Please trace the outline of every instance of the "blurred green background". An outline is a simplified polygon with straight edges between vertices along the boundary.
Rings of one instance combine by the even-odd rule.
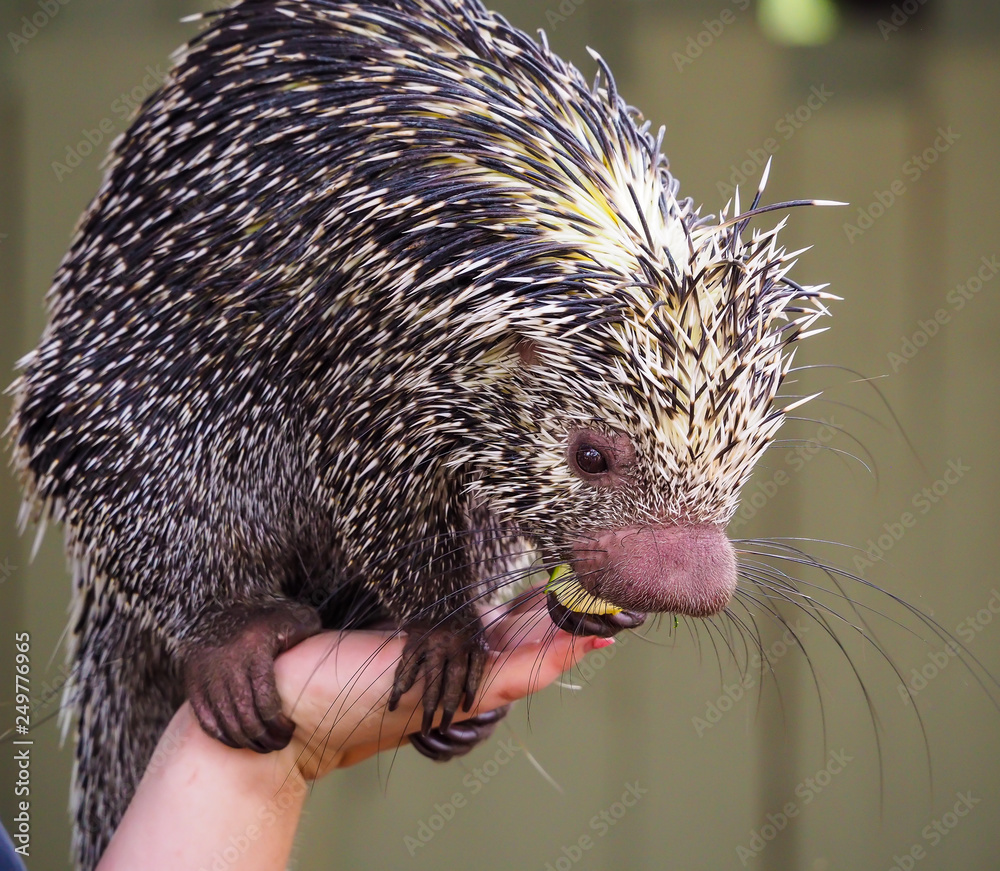
[[[862,577],[843,584],[857,614],[822,573],[793,563],[781,567],[845,619],[829,618],[843,648],[792,607],[806,650],[786,645],[776,621],[754,611],[771,667],[753,669],[739,636],[691,621],[620,641],[612,658],[598,654],[562,688],[549,688],[466,760],[438,767],[408,750],[326,778],[309,801],[294,865],[301,868],[655,869],[954,869],[988,871],[1000,868],[1000,690],[987,691],[901,599],[930,615],[994,675],[1000,676],[998,405],[1000,378],[997,186],[1000,133],[999,5],[980,0],[910,0],[896,4],[649,0],[498,0],[494,5],[526,31],[545,28],[555,49],[591,75],[590,44],[608,60],[627,99],[667,130],[664,147],[683,190],[712,213],[725,205],[736,182],[753,189],[768,155],[775,157],[766,200],[812,197],[849,201],[849,208],[801,209],[791,213],[786,244],[813,247],[792,274],[803,283],[829,282],[840,297],[826,333],[802,345],[795,393],[825,391],[788,426],[749,484],[731,537],[793,537],[819,559]],[[169,53],[196,31],[178,19],[201,7],[183,0],[28,0],[0,4],[0,374],[9,382],[16,358],[34,346],[44,324],[43,296],[78,216],[98,187],[106,145],[167,69]],[[49,531],[31,562],[32,534],[16,535],[17,487],[8,475],[0,497],[0,730],[12,725],[13,633],[31,632],[36,723],[57,705],[69,584],[58,530]],[[67,798],[71,757],[52,718],[34,730],[31,869],[68,868]],[[0,743],[0,818],[13,817],[13,747]],[[527,750],[504,751],[514,734]]]

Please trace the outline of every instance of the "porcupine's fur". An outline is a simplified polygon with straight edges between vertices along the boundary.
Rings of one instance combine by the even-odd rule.
[[[419,616],[441,621],[501,584],[527,544],[555,562],[568,533],[669,517],[724,524],[736,509],[738,491],[783,418],[772,403],[791,360],[787,347],[824,312],[822,292],[785,279],[790,262],[773,229],[744,239],[747,220],[713,223],[680,198],[656,139],[619,98],[607,73],[590,87],[576,70],[472,0],[248,0],[214,17],[117,145],[109,171],[49,292],[50,323],[15,386],[15,461],[30,495],[27,513],[64,522],[76,592],[71,638],[75,682],[70,696],[79,727],[75,780],[76,847],[83,868],[92,868],[116,826],[168,718],[184,698],[177,654],[213,607],[355,587],[370,592],[399,626]],[[639,455],[633,486],[610,493],[585,486],[565,468],[565,431],[573,423],[630,433]]]

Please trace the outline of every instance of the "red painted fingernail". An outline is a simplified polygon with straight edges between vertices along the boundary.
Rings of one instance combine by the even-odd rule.
[[[590,648],[591,651],[602,649],[612,645],[616,642],[613,637],[592,637]]]

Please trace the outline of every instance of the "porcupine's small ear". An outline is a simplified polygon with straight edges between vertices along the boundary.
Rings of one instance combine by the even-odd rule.
[[[526,367],[534,367],[540,365],[543,361],[541,349],[537,342],[529,338],[521,337],[515,342],[514,349],[522,365]]]
[[[541,369],[545,362],[543,347],[537,341],[514,332],[508,332],[503,338],[497,339],[479,360],[479,364],[489,373],[489,377],[505,379],[520,371]]]

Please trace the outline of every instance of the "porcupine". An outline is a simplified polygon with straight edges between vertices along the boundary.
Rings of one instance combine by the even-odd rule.
[[[789,347],[825,311],[823,290],[794,283],[776,227],[744,237],[756,206],[729,219],[702,217],[671,175],[658,137],[621,98],[604,63],[591,86],[574,67],[473,0],[246,0],[214,15],[115,147],[104,183],[81,224],[47,299],[51,317],[38,348],[21,362],[13,421],[15,462],[28,493],[24,515],[64,522],[75,587],[71,642],[75,679],[69,698],[77,719],[74,845],[83,868],[92,868],[117,824],[165,724],[187,695],[205,730],[231,745],[274,750],[291,737],[273,683],[273,658],[298,640],[374,607],[408,635],[390,704],[418,680],[424,683],[423,751],[447,756],[448,725],[474,698],[485,658],[479,602],[535,571],[569,565],[572,579],[547,601],[555,623],[577,633],[611,634],[656,612],[708,617],[725,609],[737,585],[737,562],[725,533],[742,485],[783,419],[775,400],[790,363]]]

